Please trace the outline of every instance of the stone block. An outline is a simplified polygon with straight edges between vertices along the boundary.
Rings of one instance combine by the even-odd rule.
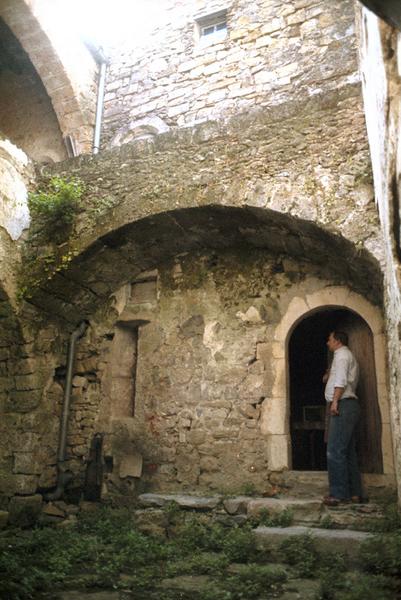
[[[356,531],[320,529],[301,526],[296,526],[287,528],[269,527],[259,527],[253,530],[258,548],[271,550],[274,555],[282,542],[286,539],[306,535],[311,535],[319,552],[325,553],[332,552],[334,547],[336,552],[346,554],[349,560],[353,561],[357,560],[360,544],[372,537],[372,534]]]
[[[390,408],[388,394],[388,387],[386,383],[377,383],[377,387],[378,401],[380,409],[381,419],[382,423],[388,423],[391,421],[390,412]]]
[[[220,468],[219,462],[217,458],[212,456],[202,456],[200,459],[200,468],[202,472],[217,472],[221,469]]]
[[[26,452],[34,451],[38,449],[40,437],[37,433],[29,432],[18,432],[16,439],[18,442],[18,447],[22,449]]]
[[[82,388],[87,387],[88,383],[87,379],[84,377],[80,376],[76,375],[78,376],[74,376],[72,380],[72,386],[78,388]]]
[[[186,437],[189,444],[196,446],[198,446],[202,444],[206,441],[206,432],[203,430],[199,429],[195,429],[187,432]]]
[[[318,523],[321,516],[322,505],[320,500],[290,499],[261,498],[259,499],[251,499],[248,504],[247,509],[248,516],[253,517],[258,517],[266,511],[269,515],[278,515],[284,511],[289,510],[293,515],[295,523],[310,523],[308,522]]]
[[[251,499],[249,496],[237,496],[239,497],[229,498],[223,501],[223,506],[227,513],[231,515],[238,514],[243,514],[247,513],[248,505]]]
[[[124,457],[121,462],[119,470],[119,476],[122,478],[130,477],[134,477],[138,478],[142,476],[143,459],[142,454],[136,453]]]
[[[24,495],[32,495],[36,491],[38,479],[36,475],[32,475],[16,474],[15,477],[15,489],[17,494]]]
[[[9,523],[22,528],[29,527],[35,524],[41,514],[42,504],[42,496],[38,494],[37,495],[27,496],[15,496],[10,500],[9,509]]]
[[[288,468],[290,464],[291,442],[289,435],[269,435],[267,439],[267,457],[269,470],[278,471]]]
[[[5,465],[0,467],[0,494],[4,495],[11,496],[16,493],[16,475],[11,472],[11,467]]]
[[[273,371],[275,376],[274,381],[272,388],[271,395],[274,397],[285,397],[287,389],[287,364],[285,359],[275,359],[274,364]]]
[[[291,301],[283,318],[281,322],[276,329],[274,336],[274,340],[280,342],[285,342],[289,331],[299,318],[310,311],[309,307],[303,298],[299,297],[294,297]]]
[[[151,280],[149,281],[138,282],[132,284],[130,301],[134,304],[149,303],[155,303],[157,299],[157,280]]]
[[[53,519],[60,520],[60,519],[64,519],[66,516],[66,512],[51,502],[50,502],[46,504],[45,504],[42,510],[42,514]]]
[[[310,309],[312,309],[327,306],[348,306],[347,300],[350,294],[350,290],[348,288],[340,286],[329,286],[307,295],[306,297],[306,301]]]
[[[261,433],[264,435],[285,435],[289,433],[289,408],[287,400],[285,397],[271,397],[265,399],[262,404],[261,411]]]
[[[360,295],[351,291],[347,299],[347,308],[354,310],[367,322],[374,335],[383,333],[384,327],[383,318],[380,309],[373,305]]]
[[[383,334],[378,334],[373,337],[376,372],[377,383],[385,385],[387,388],[387,353],[386,336]]]
[[[285,20],[281,17],[277,17],[279,18],[275,18],[271,19],[266,23],[262,26],[261,30],[262,34],[268,34],[278,30],[285,27]]]
[[[172,502],[176,502],[180,507],[203,510],[211,510],[216,508],[221,502],[221,496],[207,497],[183,495],[179,494],[158,494],[146,493],[138,496],[138,500],[142,506],[147,506],[162,507]]]
[[[41,390],[21,390],[19,391],[12,391],[6,403],[6,409],[12,412],[24,413],[29,412],[37,408],[40,402],[41,396]]]
[[[33,375],[15,375],[15,389],[18,391],[27,391],[34,390],[38,388],[38,378]]]
[[[14,452],[14,463],[13,472],[16,474],[21,474],[30,475],[39,474],[41,470],[38,466],[33,453],[21,452]]]

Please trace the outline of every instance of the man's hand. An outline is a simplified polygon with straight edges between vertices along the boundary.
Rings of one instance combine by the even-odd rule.
[[[339,415],[338,404],[338,400],[333,400],[330,405],[330,415],[333,416],[337,416]]]

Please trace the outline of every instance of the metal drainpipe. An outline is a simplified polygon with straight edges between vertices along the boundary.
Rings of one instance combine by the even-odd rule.
[[[73,371],[76,343],[84,334],[88,324],[84,320],[71,335],[69,345],[65,386],[62,416],[60,426],[59,445],[57,459],[57,486],[55,491],[45,496],[45,500],[51,501],[59,499],[63,494],[65,486],[72,478],[72,474],[65,471],[64,466],[66,458],[66,448],[71,396]]]
[[[99,152],[100,144],[100,140],[102,119],[104,99],[105,82],[106,78],[106,73],[107,61],[102,48],[100,48],[98,52],[100,59],[100,67],[98,87],[97,105],[96,110],[95,125],[93,145],[93,154],[97,154]]]

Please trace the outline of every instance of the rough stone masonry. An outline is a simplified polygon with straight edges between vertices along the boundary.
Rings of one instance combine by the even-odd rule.
[[[381,315],[383,246],[374,202],[356,56],[353,2],[343,1],[340,8],[327,1],[297,0],[290,2],[236,0],[228,6],[218,3],[173,2],[148,46],[113,53],[108,75],[102,151],[98,157],[85,156],[51,166],[47,173],[78,177],[87,184],[83,207],[63,251],[70,259],[65,269],[46,272],[15,317],[12,286],[3,303],[18,335],[4,342],[2,411],[8,432],[0,448],[2,506],[15,512],[22,503],[41,504],[41,495],[55,487],[57,438],[63,393],[68,336],[79,320],[86,319],[90,326],[78,345],[67,444],[67,466],[73,476],[67,492],[82,493],[95,434],[102,436],[103,494],[130,495],[142,488],[162,490],[201,489],[237,492],[247,486],[271,494],[288,465],[289,422],[285,383],[285,352],[276,339],[280,325],[291,313],[294,323],[312,310],[328,306],[346,306],[347,298],[353,298],[352,311],[363,305],[366,315]],[[227,19],[227,35],[211,45],[202,45],[199,31],[207,16],[217,12]],[[387,476],[392,474],[391,440],[384,450]],[[47,251],[31,237],[28,242],[35,257]],[[381,356],[380,385],[386,377],[385,356]],[[383,431],[389,433],[389,417],[383,412]],[[384,336],[379,324],[373,333],[379,341]],[[321,304],[313,305],[309,299],[321,293]],[[15,352],[22,362],[13,363]],[[17,261],[20,250],[13,246]]]

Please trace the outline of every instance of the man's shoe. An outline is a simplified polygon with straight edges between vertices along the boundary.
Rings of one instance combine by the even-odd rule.
[[[333,507],[337,506],[341,504],[346,504],[350,502],[348,499],[342,499],[329,496],[327,496],[323,498],[323,503],[327,506]]]
[[[351,498],[351,502],[355,504],[367,504],[369,501],[369,499],[365,497],[357,496],[352,496]]]

